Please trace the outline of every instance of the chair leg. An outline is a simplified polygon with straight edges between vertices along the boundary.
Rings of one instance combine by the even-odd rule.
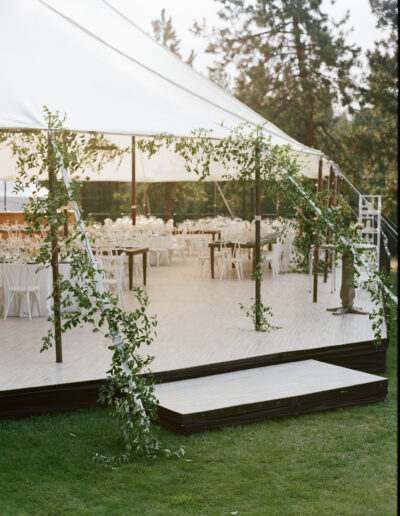
[[[240,273],[240,267],[239,263],[236,263],[236,268],[238,279],[241,280]]]
[[[35,297],[37,304],[38,308],[39,316],[42,317],[42,313],[40,303],[39,294],[36,292],[34,292]]]
[[[4,320],[6,320],[8,315],[8,313],[11,303],[14,298],[14,293],[12,293],[8,300],[7,306],[4,306]]]
[[[222,265],[222,267],[220,277],[219,279],[221,280],[224,274],[225,270],[226,263],[224,262]]]
[[[30,297],[30,292],[27,292],[26,297],[27,301],[28,311],[29,319],[32,320],[31,310]]]
[[[117,292],[119,303],[121,310],[123,310],[123,304],[122,291],[121,286],[119,283],[117,286]]]

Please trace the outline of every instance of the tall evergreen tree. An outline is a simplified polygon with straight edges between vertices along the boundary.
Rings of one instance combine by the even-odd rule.
[[[219,17],[225,26],[221,28],[213,28],[211,34],[204,25],[195,24],[194,31],[211,39],[207,51],[217,56],[217,65],[222,71],[232,62],[239,72],[235,82],[235,96],[294,137],[310,146],[319,146],[326,137],[321,127],[332,116],[332,107],[335,103],[348,104],[352,101],[353,87],[350,70],[356,64],[359,48],[347,44],[342,28],[348,17],[338,22],[331,21],[321,8],[322,0],[217,0],[220,4]]]
[[[371,8],[377,19],[377,27],[382,29],[384,38],[375,43],[375,48],[367,53],[369,68],[364,77],[364,82],[360,88],[360,107],[351,119],[337,127],[335,139],[339,143],[334,153],[343,165],[343,169],[368,193],[382,194],[385,213],[395,218],[396,214],[397,198],[398,123],[397,115],[398,107],[398,41],[397,32],[398,8],[396,0],[370,0]]]
[[[160,18],[156,19],[151,22],[155,39],[172,52],[176,55],[182,60],[184,60],[180,51],[180,45],[181,41],[178,37],[174,28],[172,24],[172,17],[167,17],[165,9],[161,9]],[[192,66],[195,59],[196,55],[193,48],[185,62],[191,66]]]

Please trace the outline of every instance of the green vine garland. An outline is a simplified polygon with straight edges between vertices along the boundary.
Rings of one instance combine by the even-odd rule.
[[[57,237],[57,250],[60,262],[68,263],[70,271],[69,278],[61,274],[51,293],[53,307],[57,301],[54,291],[60,292],[61,332],[86,324],[91,325],[93,333],[101,332],[108,341],[108,347],[113,353],[111,366],[108,372],[108,383],[101,389],[100,400],[109,407],[111,415],[118,421],[124,444],[124,451],[117,456],[110,457],[97,453],[93,460],[106,464],[128,462],[138,455],[153,457],[159,454],[180,456],[184,453],[182,449],[175,452],[163,448],[158,436],[158,428],[152,422],[156,415],[157,403],[154,393],[154,380],[148,369],[154,357],[139,354],[139,349],[149,345],[153,340],[157,323],[155,317],[148,317],[146,311],[149,301],[145,292],[138,288],[133,289],[138,303],[138,309],[127,313],[119,308],[116,297],[100,288],[99,277],[102,273],[82,247],[83,236],[77,223],[67,235],[62,231],[70,216],[64,209],[70,203],[76,203],[83,181],[83,165],[88,162],[102,163],[125,152],[108,143],[101,135],[98,140],[95,135],[79,135],[64,128],[65,117],[61,118],[58,112],[53,114],[45,107],[45,115],[49,132],[25,132],[14,134],[10,144],[17,159],[19,175],[16,184],[16,191],[29,186],[39,190],[48,177],[48,170],[52,169],[55,179],[47,197],[33,196],[24,211],[29,236],[45,235],[34,261],[40,269],[48,267],[53,253],[52,242]],[[51,325],[47,335],[43,338],[41,352],[54,346],[57,321],[54,310],[48,318]],[[62,169],[69,171],[69,189],[62,178]]]

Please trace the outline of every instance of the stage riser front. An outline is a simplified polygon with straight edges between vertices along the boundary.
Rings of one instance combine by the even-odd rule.
[[[265,420],[286,417],[294,417],[306,414],[326,411],[343,407],[366,405],[382,401],[386,398],[388,389],[386,382],[368,389],[363,386],[359,386],[343,394],[340,389],[335,391],[330,391],[317,395],[306,396],[301,399],[297,398],[249,406],[235,407],[229,415],[224,411],[211,414],[199,414],[183,421],[177,415],[161,407],[158,409],[159,423],[163,426],[181,434],[186,435],[203,431],[212,430],[222,427],[253,423]]]
[[[384,373],[386,369],[386,355],[388,342],[386,338],[378,348],[372,343],[351,344],[326,348],[321,348],[254,357],[250,357],[245,359],[211,364],[190,368],[158,372],[154,374],[156,381],[169,382],[230,372],[309,359],[313,359],[369,373]],[[17,417],[23,417],[48,413],[98,406],[98,396],[100,388],[107,380],[100,379],[94,381],[71,383],[8,391],[0,391],[0,418]]]
[[[305,360],[221,374],[212,376],[162,384],[156,387],[156,395],[159,400],[158,414],[160,423],[178,433],[188,434],[220,427],[249,423],[273,418],[297,416],[342,407],[369,404],[384,400],[387,394],[388,382],[386,378],[341,367],[314,360]]]

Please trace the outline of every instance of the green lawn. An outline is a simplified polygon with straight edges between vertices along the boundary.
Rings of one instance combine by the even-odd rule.
[[[340,409],[324,413],[270,421],[184,437],[177,436],[167,431],[162,431],[163,440],[169,448],[185,447],[186,456],[182,459],[139,460],[135,463],[108,470],[91,462],[93,452],[112,453],[118,451],[115,439],[117,430],[103,408],[11,421],[0,422],[0,515],[14,515],[227,515],[234,513],[241,515],[391,515],[396,513],[397,444],[397,336],[394,327],[388,355],[389,394],[385,402],[369,406]]]

